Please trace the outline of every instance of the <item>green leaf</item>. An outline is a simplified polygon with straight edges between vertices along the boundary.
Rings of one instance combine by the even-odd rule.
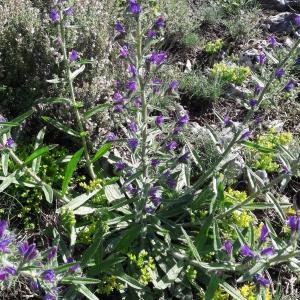
[[[140,224],[133,224],[129,227],[130,228],[125,230],[127,231],[123,235],[119,242],[117,243],[116,248],[117,251],[127,252],[127,250],[134,240],[138,239],[137,238],[140,234],[142,229],[142,225]]]
[[[57,84],[63,81],[63,80],[57,77],[49,80],[46,80],[46,82],[54,84]]]
[[[199,252],[200,251],[201,251],[205,244],[207,240],[208,236],[208,232],[213,221],[213,215],[209,215],[205,220],[204,223],[201,228],[199,232],[195,238],[195,245]]]
[[[4,151],[1,155],[2,167],[3,174],[4,176],[8,176],[8,167],[9,157],[9,153],[5,152]]]
[[[255,143],[248,141],[241,141],[241,145],[242,144],[249,148],[255,149],[260,152],[263,153],[274,153],[274,150],[270,148],[265,147]]]
[[[70,76],[71,80],[75,79],[77,76],[85,70],[85,65],[82,65],[82,66],[70,74],[72,75]]]
[[[57,97],[51,97],[49,98],[45,98],[37,99],[35,102],[35,104],[70,104],[71,100],[67,98]]]
[[[100,104],[94,107],[83,114],[84,119],[87,120],[91,118],[91,117],[99,112],[105,111],[106,109],[110,107],[110,105],[105,103],[104,104]]]
[[[111,143],[106,143],[108,144],[103,145],[96,153],[92,160],[93,163],[100,159],[102,157],[111,149],[112,145]]]
[[[36,150],[37,151],[35,151],[29,156],[25,159],[24,163],[27,164],[37,158],[48,152],[50,152],[48,151],[58,146],[56,145],[49,145],[51,146],[46,146]]]
[[[266,196],[269,201],[273,204],[273,207],[278,214],[282,222],[285,223],[286,221],[285,213],[284,212],[278,201],[276,199],[271,193],[266,193]]]
[[[36,138],[35,144],[34,146],[34,150],[37,150],[43,143],[44,138],[46,131],[46,127],[43,127],[39,132]],[[41,160],[41,156],[36,158],[32,161],[32,170],[37,174],[39,171]]]
[[[101,280],[97,279],[91,278],[72,276],[67,276],[69,277],[64,277],[61,279],[61,283],[66,284],[85,284],[83,285],[90,284],[97,284],[101,283]]]
[[[235,299],[238,300],[248,300],[242,296],[239,291],[227,283],[225,282],[219,284],[220,286],[221,287],[230,295]]]
[[[70,263],[64,264],[54,268],[52,269],[54,270],[56,274],[63,273],[69,270],[71,267],[79,265],[79,262],[74,262]]]
[[[99,188],[95,190],[94,191],[85,193],[75,198],[71,201],[62,207],[61,209],[67,209],[74,210],[81,206],[85,203],[91,198],[97,194],[103,188]]]
[[[188,246],[190,249],[193,255],[198,262],[201,262],[201,259],[199,253],[197,249],[190,238],[186,232],[183,228],[182,226],[181,229],[184,235],[187,242]]]
[[[44,193],[46,199],[48,203],[52,203],[53,201],[53,189],[49,185],[44,183],[42,187],[42,189]]]
[[[77,165],[80,160],[84,150],[82,147],[81,149],[76,152],[72,157],[67,166],[63,182],[62,189],[62,195],[64,195],[66,193],[67,189]]]
[[[71,136],[78,137],[80,137],[80,134],[74,130],[68,127],[60,122],[56,120],[46,116],[42,116],[41,118],[46,122],[50,124],[60,130]]]
[[[9,175],[10,176],[4,178],[3,181],[0,186],[0,193],[1,193],[14,182],[16,181],[15,176],[16,176],[16,172],[13,173]]]
[[[19,125],[18,123],[14,122],[0,122],[0,127],[15,127]]]
[[[119,184],[113,184],[105,186],[105,195],[109,203],[110,203],[117,200],[124,198],[124,196],[121,191],[118,185]]]
[[[78,287],[77,286],[77,291],[86,297],[87,299],[92,300],[99,300],[99,298],[90,291],[86,286],[82,285]]]
[[[34,110],[33,112],[33,109],[31,109],[29,110],[23,114],[19,116],[12,120],[10,121],[13,123],[21,124],[23,121],[33,114]]]
[[[124,273],[120,272],[115,272],[111,275],[113,275],[119,279],[120,280],[126,283],[130,286],[136,289],[140,290],[145,288],[139,281],[132,277]]]
[[[102,261],[101,262],[100,269],[98,266],[94,266],[90,268],[89,269],[89,275],[95,276],[101,273],[111,271],[111,269],[115,267],[115,265],[121,264],[123,262],[128,258],[125,257],[110,257]]]
[[[205,300],[210,300],[214,299],[214,296],[218,288],[220,281],[222,281],[222,279],[221,278],[216,276],[217,275],[212,275],[207,288],[205,295]]]

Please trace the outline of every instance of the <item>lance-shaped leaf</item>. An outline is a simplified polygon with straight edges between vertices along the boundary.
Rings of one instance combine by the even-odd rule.
[[[274,150],[272,148],[268,148],[252,142],[248,141],[241,141],[241,145],[242,144],[249,148],[257,150],[258,152],[265,153],[274,153]]]
[[[84,71],[85,67],[85,65],[82,65],[82,66],[73,72],[72,72],[70,77],[72,81],[74,79],[78,76],[78,75]]]
[[[93,278],[82,277],[74,276],[69,276],[61,279],[61,282],[64,284],[85,284],[83,285],[92,284],[97,284],[101,283],[101,280]]]
[[[115,272],[112,274],[120,280],[127,284],[135,289],[141,290],[139,289],[145,289],[145,286],[139,282],[139,281],[132,277],[124,273],[120,272]]]
[[[77,287],[77,291],[86,297],[87,299],[92,300],[99,300],[99,298],[93,293],[84,285],[79,285],[81,286]]]
[[[91,117],[99,112],[105,111],[106,109],[110,107],[110,105],[108,104],[100,104],[96,106],[84,113],[84,115],[83,115],[85,120],[87,120],[91,118]]]
[[[235,299],[238,300],[248,300],[242,296],[239,291],[227,283],[225,282],[219,284],[220,286],[221,287],[230,295]]]
[[[222,280],[223,279],[213,274],[211,277],[210,281],[205,294],[205,300],[209,300],[214,299],[214,296],[218,288],[219,284]]]
[[[92,162],[96,162],[98,160],[102,157],[111,149],[112,145],[111,143],[108,143],[104,145],[97,151],[92,160]]]
[[[33,112],[33,109],[31,109],[29,110],[23,114],[19,116],[12,120],[11,119],[11,123],[15,123],[20,124],[26,119],[33,114],[34,110]]]
[[[67,166],[63,182],[62,189],[62,194],[63,196],[66,192],[69,184],[71,180],[73,174],[76,168],[78,163],[80,160],[84,150],[82,147],[81,149],[76,152],[72,157]]]
[[[48,203],[52,203],[53,201],[53,194],[54,194],[53,190],[50,185],[44,183],[42,187],[42,189],[44,193],[46,199]]]
[[[38,104],[70,104],[71,100],[67,98],[57,97],[50,97],[48,98],[44,98],[38,99],[33,103]]]
[[[46,116],[42,116],[41,118],[46,122],[52,125],[58,129],[66,133],[71,136],[80,137],[80,134],[74,130],[68,127],[60,122],[56,120]]]
[[[34,146],[34,150],[37,150],[43,143],[44,138],[46,131],[46,127],[43,127],[39,132],[36,138],[35,144]],[[32,170],[36,173],[40,172],[39,171],[41,160],[41,156],[36,158],[32,161]]]
[[[48,152],[50,152],[48,151],[58,146],[56,145],[49,145],[51,146],[46,146],[36,150],[37,151],[35,151],[29,156],[25,159],[24,163],[27,164],[37,158]]]
[[[7,152],[3,152],[1,155],[2,167],[3,174],[4,176],[8,176],[8,168],[9,154]]]
[[[181,229],[187,242],[188,246],[190,249],[193,255],[198,262],[202,262],[201,261],[200,255],[197,249],[193,243],[191,239],[183,228],[182,226]]]

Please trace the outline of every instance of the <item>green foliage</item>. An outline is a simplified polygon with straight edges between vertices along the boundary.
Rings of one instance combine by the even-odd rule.
[[[203,49],[203,53],[204,52],[208,54],[212,54],[217,53],[222,49],[223,45],[223,41],[220,39],[216,39],[218,40],[208,42]]]

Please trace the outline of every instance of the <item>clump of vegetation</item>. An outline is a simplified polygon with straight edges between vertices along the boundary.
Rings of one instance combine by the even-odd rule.
[[[213,54],[217,53],[222,49],[223,45],[223,41],[220,39],[216,39],[218,40],[208,42],[203,49],[204,52],[208,54]]]

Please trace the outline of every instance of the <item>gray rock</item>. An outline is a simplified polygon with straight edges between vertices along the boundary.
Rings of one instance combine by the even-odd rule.
[[[266,20],[265,24],[268,30],[272,33],[288,33],[292,32],[294,27],[295,27],[295,18],[298,14],[288,12],[284,12],[270,17],[270,18]]]
[[[248,49],[240,55],[239,60],[239,64],[247,66],[251,68],[254,66],[257,60],[256,58],[260,53],[260,51],[256,49]]]
[[[235,85],[230,83],[229,85],[228,83],[226,95],[229,98],[234,99],[238,98],[240,99],[244,99],[252,95],[252,91],[244,87]]]
[[[261,4],[263,8],[273,10],[284,11],[288,10],[292,7],[299,5],[299,1],[295,0],[260,0]]]

